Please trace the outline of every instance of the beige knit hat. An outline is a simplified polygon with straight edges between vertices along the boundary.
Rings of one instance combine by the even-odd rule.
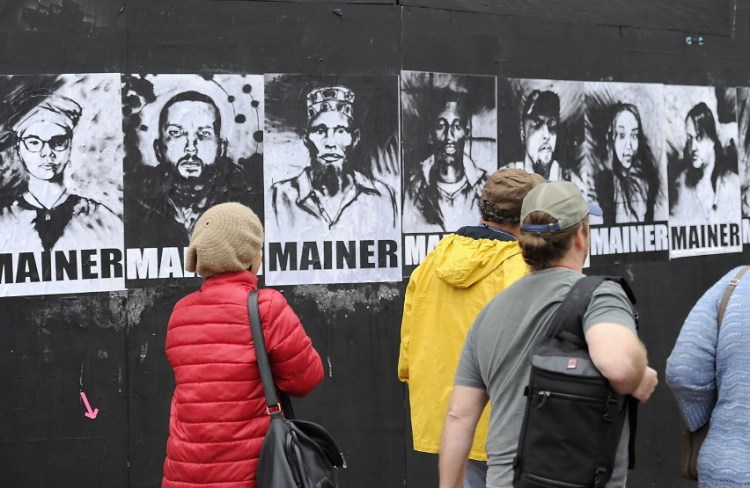
[[[264,236],[263,227],[257,215],[249,208],[239,203],[230,202],[217,205],[205,211],[196,223],[189,245],[185,267],[187,271],[194,272],[203,277],[208,278],[217,274],[246,270],[261,253]]]

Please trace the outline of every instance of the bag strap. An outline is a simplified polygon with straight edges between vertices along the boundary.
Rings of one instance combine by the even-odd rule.
[[[717,328],[721,329],[720,328],[723,320],[724,314],[730,298],[735,288],[744,274],[750,269],[750,265],[742,267],[739,272],[732,278],[726,288],[719,307],[717,318]]]
[[[248,308],[250,323],[256,354],[259,369],[267,404],[267,413],[272,416],[279,415],[281,408],[277,398],[275,386],[265,345],[265,342],[261,327],[261,323],[258,306],[258,295],[257,291],[253,290],[248,293]]]
[[[611,281],[619,283],[633,305],[637,302],[635,297],[626,280],[622,277],[614,276],[595,275],[582,277],[573,285],[556,311],[545,334],[547,338],[558,338],[570,342],[583,349],[588,350],[582,326],[584,316],[587,310],[594,291],[603,281]],[[637,312],[633,306],[634,317],[637,325],[639,318]]]

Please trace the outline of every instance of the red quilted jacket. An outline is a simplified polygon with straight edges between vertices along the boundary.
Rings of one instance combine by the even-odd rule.
[[[257,288],[257,277],[248,271],[216,275],[205,280],[200,290],[190,294],[176,304],[169,321],[166,339],[166,354],[175,374],[176,385],[172,400],[166,458],[162,488],[255,488],[255,473],[261,446],[270,422],[252,340],[248,317],[247,298],[248,291]],[[321,361],[297,316],[278,291],[264,288],[259,293],[259,310],[273,375],[279,389],[293,396],[307,395],[322,379],[323,373]]]

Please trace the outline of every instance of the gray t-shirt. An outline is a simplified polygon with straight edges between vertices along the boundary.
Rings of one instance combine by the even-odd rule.
[[[492,407],[487,443],[488,465],[487,488],[508,488],[512,486],[513,471],[512,463],[515,456],[526,402],[523,392],[528,383],[530,368],[528,357],[531,347],[573,284],[581,278],[583,274],[564,268],[555,268],[530,274],[516,282],[497,296],[481,311],[470,330],[463,348],[455,378],[456,385],[485,389],[488,393]],[[633,308],[623,289],[616,283],[605,281],[596,289],[584,318],[584,331],[596,324],[606,322],[620,324],[632,330],[636,330]],[[624,488],[627,472],[627,449],[629,432],[626,424],[622,434],[613,475],[607,488]]]

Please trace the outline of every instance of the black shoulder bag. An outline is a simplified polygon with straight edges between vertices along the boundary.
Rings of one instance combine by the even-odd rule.
[[[629,467],[634,466],[634,446],[636,423],[637,403],[632,397],[617,394],[591,361],[582,326],[583,317],[588,307],[594,290],[605,280],[619,282],[634,305],[635,300],[629,287],[622,277],[586,276],[575,283],[553,316],[549,325],[533,346],[529,356],[531,367],[529,382],[525,392],[527,402],[514,465],[514,488],[603,488],[611,478],[620,437],[627,415],[630,423]]]
[[[257,291],[251,291],[248,296],[248,307],[253,338],[267,405],[267,412],[271,418],[271,424],[263,442],[256,474],[256,483],[258,487],[267,488],[334,488],[338,487],[337,469],[346,467],[343,457],[331,436],[323,427],[311,422],[282,417],[282,408],[278,401],[276,390],[266,350],[258,308]]]

